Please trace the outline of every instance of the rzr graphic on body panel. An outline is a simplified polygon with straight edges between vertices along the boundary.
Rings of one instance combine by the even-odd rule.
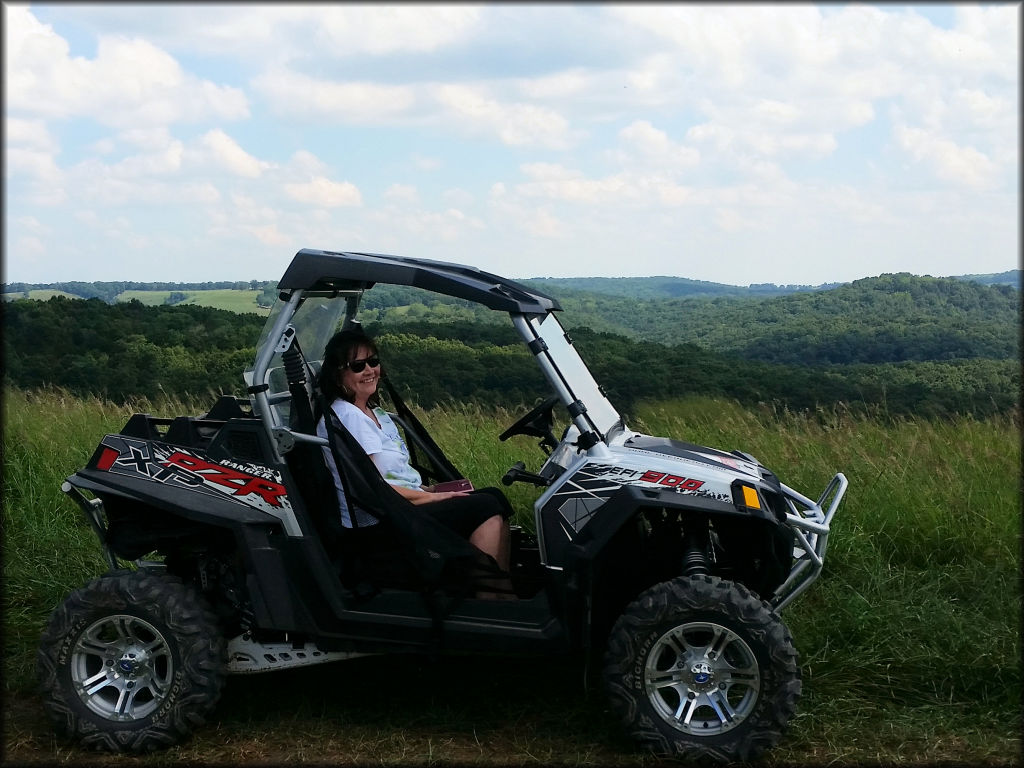
[[[184,486],[188,490],[227,499],[264,512],[275,514],[291,510],[291,504],[280,472],[259,464],[226,460],[214,461],[198,453],[180,446],[108,435],[103,439],[96,466],[101,470],[148,480],[159,483]]]

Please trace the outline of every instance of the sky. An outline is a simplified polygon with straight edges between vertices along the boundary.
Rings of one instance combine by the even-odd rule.
[[[736,285],[759,283],[818,285],[896,272],[938,276],[999,272],[1020,267],[1020,5],[713,4],[347,4],[13,3],[3,3],[4,282],[277,280],[299,248],[385,253],[469,264],[510,278],[669,275]]]

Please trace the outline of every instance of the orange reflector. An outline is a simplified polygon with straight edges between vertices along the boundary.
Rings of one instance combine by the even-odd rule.
[[[760,509],[761,507],[756,490],[754,488],[747,486],[741,486],[743,491],[744,503],[747,507]]]

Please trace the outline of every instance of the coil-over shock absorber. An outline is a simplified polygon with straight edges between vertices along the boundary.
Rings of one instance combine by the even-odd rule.
[[[709,524],[706,517],[697,515],[687,518],[684,529],[683,542],[683,554],[681,566],[683,576],[706,575],[710,574],[710,562],[708,553],[710,546]]]
[[[293,429],[309,434],[315,430],[310,394],[306,387],[307,381],[304,362],[297,340],[293,337],[289,346],[282,354],[282,360],[291,397],[290,421]]]
[[[305,371],[302,359],[294,341],[282,355],[282,359],[284,366],[287,381],[290,387],[294,385],[304,385],[306,381]]]

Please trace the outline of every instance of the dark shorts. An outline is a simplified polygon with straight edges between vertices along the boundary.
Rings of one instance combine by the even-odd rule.
[[[418,505],[415,510],[426,513],[443,525],[467,539],[482,524],[495,515],[499,515],[506,519],[512,516],[513,510],[502,492],[494,487],[473,490],[468,496],[451,498],[445,500]],[[359,542],[359,546],[374,550],[393,546],[397,535],[387,521],[378,524],[351,530],[350,539]]]
[[[472,491],[469,495],[462,497],[455,497],[436,502],[419,505],[418,509],[428,514],[446,527],[467,538],[482,524],[495,515],[508,519],[513,511],[504,496],[497,488],[485,488]]]

